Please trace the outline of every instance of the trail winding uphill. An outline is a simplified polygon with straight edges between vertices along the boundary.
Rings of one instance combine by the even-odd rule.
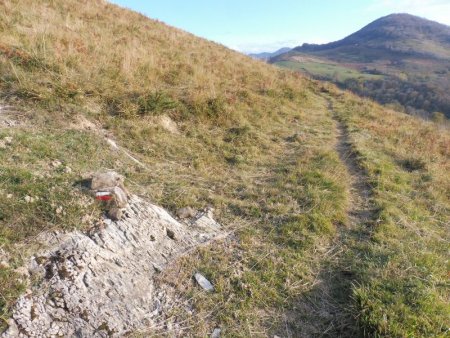
[[[335,124],[335,150],[341,162],[346,169],[343,175],[348,183],[347,187],[349,198],[347,223],[338,225],[335,238],[317,255],[320,268],[312,289],[301,297],[296,307],[296,313],[291,316],[296,319],[291,321],[288,330],[291,336],[308,337],[354,337],[358,335],[358,327],[349,305],[351,301],[351,287],[355,280],[355,275],[351,268],[348,259],[353,243],[366,239],[371,224],[374,220],[375,216],[371,202],[371,189],[367,182],[367,175],[359,165],[357,156],[352,149],[352,144],[346,126],[340,120],[333,108],[332,101],[328,100],[328,106],[329,112],[333,117]]]

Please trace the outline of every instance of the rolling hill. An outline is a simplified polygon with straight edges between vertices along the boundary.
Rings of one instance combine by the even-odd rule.
[[[411,113],[429,117],[435,112],[441,112],[450,118],[450,27],[418,17],[406,14],[394,14],[376,20],[357,32],[339,41],[321,45],[304,44],[285,54],[272,58],[270,62],[293,69],[299,70],[315,77],[332,81],[344,88],[350,89],[361,95],[371,97],[384,104],[389,104],[398,109]]]
[[[268,60],[273,57],[289,52],[292,49],[288,47],[283,47],[273,52],[269,52],[253,53],[247,54],[251,57],[257,59],[264,60]]]
[[[409,337],[445,336],[449,329],[448,254],[450,202],[450,137],[447,128],[391,110],[338,88],[262,62],[102,0],[0,0],[0,328],[16,327],[20,334],[29,335],[16,313],[25,313],[32,324],[40,327],[39,313],[54,313],[44,319],[55,336],[71,322],[101,337],[128,334],[134,336],[209,336],[218,330],[226,337],[281,336],[312,337],[316,336],[345,337],[366,336]],[[138,226],[128,214],[123,222],[105,219],[105,206],[82,189],[85,180],[100,169],[112,169],[125,176],[126,187],[136,198],[127,213],[140,215],[142,209],[154,208]],[[212,211],[225,238],[190,248],[180,257],[177,249],[202,241],[193,221],[179,224],[193,238],[184,238],[148,218],[159,216],[165,225],[178,224],[161,208],[149,206],[149,200],[174,214],[183,207]],[[111,243],[104,239],[99,255],[86,258],[81,249],[74,253],[86,262],[98,260],[91,276],[74,275],[80,262],[73,256],[42,257],[40,253],[58,236],[69,236],[71,248],[80,248],[79,238],[96,251],[92,237],[102,231],[117,235]],[[174,300],[168,308],[163,301],[153,307],[150,293],[134,300],[134,293],[123,297],[122,281],[137,294],[150,288],[144,281],[173,290],[157,297]],[[74,282],[98,305],[93,309],[81,302],[64,302],[57,290],[69,291]],[[142,266],[148,257],[144,246],[161,245],[171,250],[158,258],[165,266]],[[109,302],[133,318],[133,330],[114,313],[106,313],[98,293],[108,297]],[[212,283],[214,291],[204,292],[193,277],[199,273]],[[15,312],[25,298],[39,303]],[[90,321],[92,311],[101,314],[102,322]],[[130,255],[121,260],[120,249]],[[127,270],[126,277],[113,273]],[[57,288],[46,287],[57,280]],[[53,268],[68,266],[74,271]]]

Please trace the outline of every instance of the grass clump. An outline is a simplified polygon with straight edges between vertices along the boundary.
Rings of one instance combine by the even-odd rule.
[[[421,170],[425,170],[426,168],[426,162],[423,160],[415,158],[407,158],[403,160],[402,160],[399,162],[402,168],[403,168],[407,171],[411,172]]]
[[[138,102],[139,109],[138,111],[140,115],[152,114],[156,115],[165,113],[167,111],[174,109],[178,106],[177,102],[162,92],[155,92],[139,97]]]

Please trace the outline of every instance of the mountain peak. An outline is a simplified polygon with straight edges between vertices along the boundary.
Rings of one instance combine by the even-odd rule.
[[[318,52],[346,48],[352,48],[357,45],[371,50],[375,49],[388,51],[390,54],[394,53],[396,58],[399,54],[408,55],[425,55],[437,58],[449,58],[450,40],[450,27],[436,22],[406,13],[395,13],[375,20],[358,31],[348,36],[341,40],[322,45],[307,44],[294,48],[295,51],[302,52]],[[438,45],[445,48],[433,48]]]
[[[347,39],[352,38],[365,39],[374,37],[372,34],[376,32],[382,35],[381,37],[388,38],[434,38],[443,34],[443,33],[450,34],[450,27],[424,18],[405,13],[398,13],[396,14],[392,14],[378,19],[364,27],[362,29],[346,38]]]

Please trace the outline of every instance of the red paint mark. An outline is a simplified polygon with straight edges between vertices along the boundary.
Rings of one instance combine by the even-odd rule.
[[[96,196],[96,199],[99,200],[103,201],[107,201],[112,199],[112,196],[110,195],[102,195],[100,196]]]

